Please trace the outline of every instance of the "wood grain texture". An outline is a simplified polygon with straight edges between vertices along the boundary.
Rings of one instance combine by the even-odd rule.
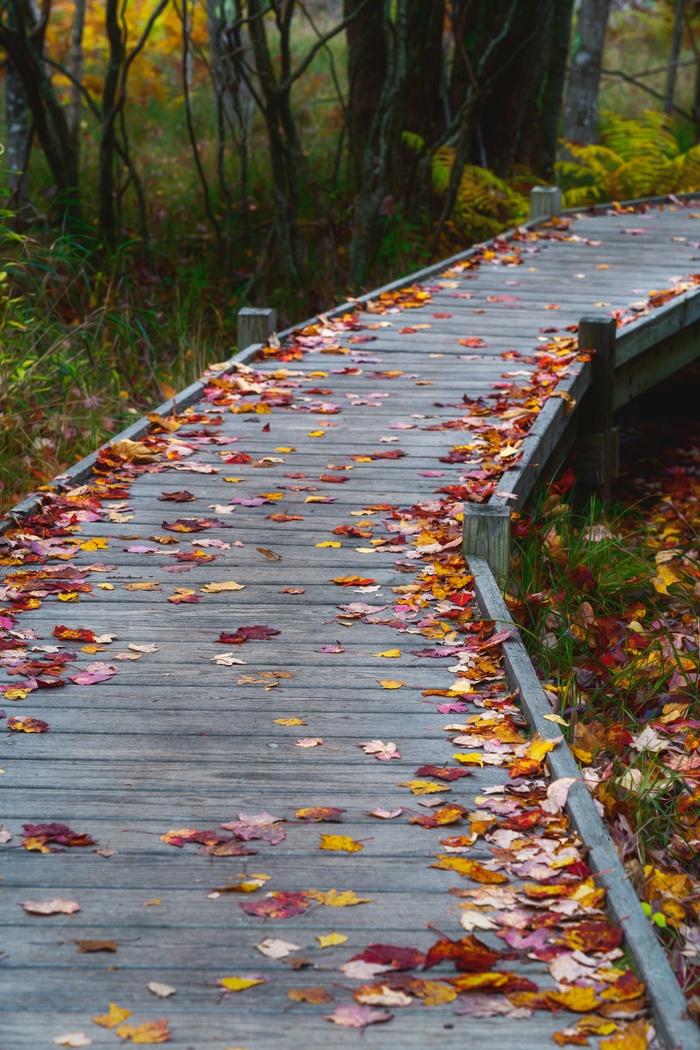
[[[268,416],[223,414],[226,446],[201,448],[189,461],[217,467],[212,476],[171,469],[136,479],[127,501],[128,521],[81,522],[79,540],[103,539],[106,546],[75,552],[73,564],[86,567],[99,559],[114,567],[88,579],[113,586],[64,605],[48,596],[21,620],[48,643],[57,622],[119,635],[104,651],[88,657],[76,646],[79,667],[127,649],[129,643],[155,642],[160,650],[135,662],[117,661],[118,675],[97,686],[38,690],[6,708],[48,720],[48,734],[2,734],[4,818],[15,838],[5,846],[0,912],[10,932],[0,1003],[0,1050],[36,1050],[66,1031],[86,1030],[97,1049],[116,1045],[114,1036],[89,1021],[112,1001],[135,1010],[134,1020],[170,1017],[174,1046],[208,1050],[216,1046],[266,1050],[358,1046],[358,1036],[322,1021],[329,1008],[290,1003],[288,989],[322,984],[346,1002],[348,981],[333,969],[371,941],[426,947],[435,938],[426,921],[457,937],[461,902],[446,891],[466,885],[456,873],[431,868],[441,832],[408,825],[410,815],[427,812],[404,786],[422,763],[454,764],[448,722],[425,692],[449,687],[451,661],[412,655],[430,646],[417,621],[404,635],[380,622],[345,621],[339,606],[365,600],[391,619],[398,588],[410,582],[404,545],[370,548],[389,512],[370,508],[433,500],[444,485],[459,483],[465,466],[442,462],[451,449],[470,440],[467,429],[436,429],[467,414],[464,398],[487,398],[519,370],[531,377],[539,350],[603,301],[619,311],[693,267],[691,247],[671,238],[689,235],[687,213],[665,210],[634,218],[647,229],[640,242],[622,234],[630,219],[601,214],[575,220],[575,240],[548,240],[516,267],[485,261],[478,273],[440,276],[470,251],[387,286],[390,291],[420,279],[432,289],[432,300],[422,308],[382,317],[392,326],[372,331],[372,342],[343,345],[343,354],[310,354],[286,367],[297,376],[296,411],[276,407]],[[696,1048],[696,1031],[680,1020],[666,964],[618,864],[589,795],[579,783],[571,793],[571,815],[610,891],[611,907],[652,990],[663,1037]],[[479,1049],[492,1043],[537,1050],[574,1017],[537,1013],[528,1021],[478,1020],[416,1006],[361,1036],[367,1050]],[[238,894],[208,895],[241,872],[270,874],[271,889],[350,889],[373,900],[351,909],[316,907],[279,925],[243,914]],[[290,821],[279,846],[252,841],[248,857],[213,858],[163,844],[159,836],[174,827],[214,828],[241,813],[267,810]],[[522,459],[497,486],[523,500],[571,421],[563,399],[551,399],[524,443]],[[654,344],[694,323],[697,298],[688,294],[620,330],[627,369]],[[23,822],[65,821],[116,853],[106,858],[87,848],[43,856],[17,848]],[[535,673],[517,639],[504,643],[509,674],[519,682],[530,718],[545,736],[555,735]],[[210,661],[230,647],[216,642],[220,631],[258,622],[281,631],[273,640],[234,647],[244,664],[225,668]],[[503,784],[507,772],[491,766],[453,784],[443,797],[471,809],[486,788]],[[314,966],[298,973],[262,957],[254,945],[269,935],[296,941]],[[80,913],[43,919],[23,913],[22,900],[55,896],[79,900]],[[214,981],[225,974],[256,972],[274,978],[263,987],[222,999]],[[480,562],[472,559],[482,614],[509,622]],[[343,824],[293,824],[296,808],[322,805],[346,808]],[[172,553],[193,553],[201,537],[231,544],[206,565],[179,564]],[[352,856],[318,851],[320,833],[347,833],[365,847]],[[225,524],[194,535],[168,532],[162,522],[201,516],[219,517]],[[397,742],[402,758],[381,764],[357,746],[374,737]],[[270,468],[225,465],[218,451],[282,458]],[[579,402],[590,381],[588,368],[575,368],[559,388]],[[115,939],[119,953],[78,955],[74,939]],[[549,758],[552,775],[577,775],[571,755],[560,744]],[[215,508],[273,491],[285,498],[223,514]],[[237,679],[274,670],[293,674],[271,689]],[[375,524],[371,538],[350,539],[332,530],[367,519]],[[376,578],[371,592],[332,583],[342,573]],[[541,962],[507,963],[546,986],[551,980]],[[342,946],[321,952],[315,936],[336,929],[349,936]],[[175,985],[175,997],[159,1002],[146,989],[152,979]],[[195,590],[200,603],[175,606],[167,601],[178,586]],[[67,473],[67,487],[90,476],[92,454]],[[157,501],[161,492],[184,489],[197,498],[181,505]],[[358,462],[350,458],[396,449],[406,452],[403,459]],[[178,407],[197,402],[205,388],[198,382],[177,396]],[[405,810],[395,821],[380,821],[367,813],[378,806]],[[320,395],[342,409],[326,416],[308,410]],[[212,595],[201,588],[233,579],[243,590]],[[301,735],[320,736],[325,745],[302,750],[294,744]],[[303,519],[278,525],[266,515],[283,510]],[[149,424],[140,419],[120,437],[139,439]],[[343,485],[320,481],[349,465]],[[128,583],[149,581],[157,591],[126,591]],[[300,717],[304,726],[280,727],[279,717]],[[483,349],[461,346],[466,337],[483,337]],[[405,682],[399,689],[382,689],[380,678]],[[17,519],[35,507],[31,500],[14,510]],[[340,639],[344,652],[318,652]],[[151,536],[180,540],[161,549]],[[157,548],[154,555],[128,549],[140,544]],[[281,594],[283,587],[303,588],[303,595]],[[312,493],[335,502],[305,503]],[[515,349],[528,360],[502,358]],[[258,546],[282,556],[268,561]],[[469,856],[486,859],[482,843]],[[398,658],[375,655],[397,647]]]

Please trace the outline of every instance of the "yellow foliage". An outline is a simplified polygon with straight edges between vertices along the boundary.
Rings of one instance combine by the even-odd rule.
[[[568,158],[557,163],[558,180],[564,191],[564,206],[568,207],[697,190],[700,186],[700,146],[695,146],[683,153],[673,134],[671,121],[663,114],[647,110],[639,120],[628,119],[612,113],[604,114],[600,143],[584,146],[568,141],[564,145]]]
[[[528,199],[507,182],[486,169],[473,165],[466,165],[461,177],[453,214],[453,221],[461,235],[467,234],[471,240],[485,240],[527,219],[529,211]],[[442,198],[447,194],[456,152],[453,147],[445,146],[437,150],[432,159],[431,172],[434,191]]]

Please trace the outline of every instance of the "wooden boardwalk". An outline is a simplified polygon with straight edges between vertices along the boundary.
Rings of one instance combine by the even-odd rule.
[[[2,846],[4,948],[0,1050],[49,1047],[66,1033],[85,1032],[95,1048],[118,1046],[114,1030],[92,1022],[113,1004],[132,1012],[124,1028],[167,1019],[173,1047],[270,1049],[278,1047],[457,1048],[513,1045],[534,1050],[585,1015],[616,1014],[609,1004],[632,998],[603,967],[619,965],[615,937],[585,864],[585,853],[557,809],[542,811],[547,786],[539,761],[514,781],[508,768],[528,746],[486,623],[480,627],[468,572],[458,556],[462,502],[491,499],[504,472],[521,457],[523,437],[558,380],[565,391],[581,373],[571,326],[591,312],[653,321],[670,289],[692,299],[700,236],[700,214],[687,207],[586,217],[481,253],[478,262],[456,263],[407,293],[391,293],[351,320],[326,319],[254,365],[259,374],[227,371],[170,434],[157,427],[147,441],[148,462],[102,456],[97,474],[8,531],[1,606],[6,715],[45,720],[48,733],[3,733],[3,822],[13,838]],[[367,948],[388,945],[423,953],[442,938],[468,937],[470,913],[478,939],[506,955],[480,966],[473,942],[464,973],[447,961],[423,971],[421,957]],[[611,955],[584,940],[591,962],[567,969],[575,926],[594,921]],[[51,831],[29,828],[29,850],[21,846],[22,826],[60,823],[96,842],[52,851]],[[21,903],[59,899],[80,905],[73,914],[32,915]],[[565,980],[591,967],[583,1008],[572,1013]],[[352,1019],[353,995],[366,985],[364,1032],[327,1021]],[[298,811],[314,807],[342,808],[341,822],[314,822]],[[379,761],[359,745],[373,741],[394,745],[401,757]],[[286,958],[271,958],[258,948],[266,938],[292,942]],[[346,836],[354,852],[319,849],[323,836]],[[332,890],[369,900],[338,908]],[[185,490],[195,498],[186,502],[161,501],[162,494]],[[422,796],[401,785],[418,779],[434,785]],[[474,880],[449,866],[475,860]],[[158,999],[148,982],[166,984],[176,993]],[[443,827],[434,815],[463,806]],[[441,780],[443,766],[472,775]],[[57,627],[90,631],[74,641]],[[472,971],[513,975],[488,981]],[[253,892],[223,892],[244,881]],[[102,940],[119,950],[91,951]]]

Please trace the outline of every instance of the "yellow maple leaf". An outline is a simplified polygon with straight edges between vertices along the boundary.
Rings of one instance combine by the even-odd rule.
[[[245,585],[238,584],[234,581],[227,581],[219,583],[215,582],[205,585],[201,588],[201,593],[218,593],[230,591],[237,591],[245,588]]]
[[[662,564],[657,567],[657,575],[651,578],[652,585],[657,592],[664,595],[669,595],[668,586],[672,584],[681,582],[680,578],[670,567]]]
[[[417,979],[410,989],[413,994],[422,1001],[424,1006],[436,1006],[445,1004],[454,1001],[457,996],[457,990],[437,980],[427,980]]]
[[[151,591],[159,589],[159,585],[153,581],[147,581],[145,582],[138,582],[125,585],[124,589],[131,591]]]
[[[362,844],[347,836],[321,834],[321,842],[318,849],[336,851],[345,851],[349,853],[360,852],[364,847]]]
[[[335,907],[342,907],[358,905],[362,903],[369,903],[374,900],[371,898],[362,898],[357,896],[354,891],[349,890],[345,891],[340,891],[334,889],[327,891],[312,890],[304,895],[326,906]]]
[[[316,939],[319,943],[320,948],[322,949],[342,944],[348,941],[348,936],[334,932],[327,935],[317,935]]]
[[[486,884],[502,884],[508,881],[507,876],[488,869],[484,867],[476,861],[466,858],[447,855],[438,855],[438,861],[432,867],[454,871],[475,881]]]
[[[119,1038],[127,1040],[135,1044],[162,1044],[170,1041],[171,1036],[167,1020],[152,1022],[146,1022],[138,1026],[123,1024],[117,1028],[115,1033]]]
[[[397,658],[401,656],[401,651],[397,648],[378,653],[372,654],[374,657],[391,658]]]
[[[647,1031],[647,1024],[643,1018],[628,1025],[620,1032],[608,1039],[604,1039],[600,1044],[600,1050],[645,1050],[648,1044]]]
[[[382,679],[376,681],[385,689],[397,689],[407,684],[405,681],[399,681]]]
[[[563,735],[552,739],[543,739],[539,733],[535,733],[532,738],[525,752],[524,757],[529,758],[537,762],[541,762],[544,758],[563,738]]]
[[[260,984],[265,983],[262,979],[238,977],[234,976],[221,978],[217,983],[228,991],[239,992]]]
[[[452,758],[461,764],[468,765],[479,765],[482,769],[484,764],[483,757],[477,753],[455,753]]]
[[[325,435],[325,431],[321,430],[317,430],[317,431],[310,432],[309,431],[308,436],[314,438],[324,437]]]
[[[547,714],[543,716],[545,720],[547,720],[561,725],[566,727],[570,724],[564,720],[560,715],[554,714]]]
[[[130,462],[153,462],[157,460],[157,456],[153,455],[150,448],[142,442],[137,442],[126,439],[110,443],[110,449],[122,458]]]
[[[396,785],[409,788],[414,795],[423,795],[435,793],[447,792],[451,790],[449,786],[440,784],[436,782],[418,779],[399,783]]]
[[[114,1003],[110,1003],[108,1014],[91,1018],[94,1024],[110,1029],[115,1028],[133,1014],[130,1009],[121,1008]]]
[[[341,543],[337,541],[324,541],[316,544],[315,546],[320,548],[324,548],[328,547],[333,548],[341,548]]]
[[[84,551],[89,552],[108,549],[108,540],[105,538],[95,537],[80,544],[80,549]]]
[[[281,718],[273,720],[277,724],[289,727],[299,725],[306,725],[306,722],[298,718]]]
[[[3,694],[6,700],[23,700],[30,693],[31,689],[20,687],[14,687],[6,690]]]

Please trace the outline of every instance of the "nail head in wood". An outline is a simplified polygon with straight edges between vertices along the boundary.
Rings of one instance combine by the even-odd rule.
[[[561,214],[562,208],[562,190],[558,187],[551,187],[540,186],[531,188],[530,199],[530,220],[546,220]]]
[[[464,507],[462,548],[465,559],[468,563],[470,556],[482,558],[487,562],[494,576],[502,588],[507,581],[510,570],[510,509],[507,505],[466,503]]]
[[[272,333],[276,330],[277,322],[277,316],[275,308],[263,308],[245,307],[238,311],[237,320],[237,342],[238,350],[241,351],[254,344],[265,344]]]

